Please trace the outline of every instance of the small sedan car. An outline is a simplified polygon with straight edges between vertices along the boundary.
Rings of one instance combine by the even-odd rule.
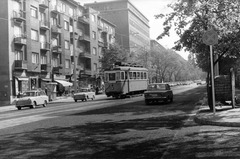
[[[152,103],[154,102],[158,102],[162,101],[166,103],[171,102],[173,102],[173,93],[171,89],[169,84],[163,83],[151,83],[153,84],[149,84],[147,89],[144,93],[144,96],[145,102],[147,105],[152,102]]]
[[[77,102],[78,100],[87,101],[89,99],[90,99],[94,100],[95,98],[95,91],[93,89],[89,88],[81,88],[79,92],[74,94],[73,97],[74,101]]]
[[[39,105],[43,105],[43,107],[46,107],[49,101],[49,99],[45,92],[41,90],[29,90],[31,91],[27,91],[22,94],[20,98],[17,99],[16,104],[17,105],[15,105],[18,110],[21,110],[22,107],[25,107],[34,108]]]

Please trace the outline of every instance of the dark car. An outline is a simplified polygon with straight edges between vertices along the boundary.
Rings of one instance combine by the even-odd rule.
[[[169,84],[163,83],[151,83],[153,84],[149,84],[147,89],[144,93],[145,102],[147,105],[151,103],[158,102],[164,102],[166,103],[173,102],[173,93],[171,89]]]

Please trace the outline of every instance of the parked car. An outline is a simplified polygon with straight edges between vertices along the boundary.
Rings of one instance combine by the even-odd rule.
[[[77,102],[78,100],[87,101],[89,99],[90,99],[94,100],[95,98],[95,91],[91,88],[81,88],[79,92],[75,93],[73,96],[74,101]]]
[[[31,91],[26,91],[20,95],[20,98],[18,98],[15,105],[18,110],[21,110],[22,106],[23,107],[35,108],[36,106],[43,105],[43,107],[46,107],[49,101],[49,99],[45,92],[46,91],[38,90],[29,90]]]
[[[147,89],[144,93],[145,102],[147,105],[154,102],[158,102],[162,101],[166,103],[171,102],[173,102],[173,93],[171,89],[169,84],[163,83],[151,83],[153,84],[149,84]]]

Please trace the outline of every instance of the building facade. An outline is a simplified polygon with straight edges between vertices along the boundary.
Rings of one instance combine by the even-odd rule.
[[[117,0],[115,1],[99,2],[83,4],[86,6],[91,7],[94,9],[99,11],[101,16],[108,20],[116,25],[116,33],[115,31],[116,39],[117,43],[118,43],[131,52],[136,52],[149,50],[150,48],[150,33],[149,21],[132,3],[128,0]]]
[[[96,84],[97,78],[100,74],[98,68],[100,67],[99,58],[99,47],[106,48],[108,46],[99,44],[99,32],[98,22],[99,16],[95,10],[84,7],[75,1],[71,0],[0,0],[0,24],[1,28],[0,33],[2,40],[0,44],[0,53],[2,60],[0,70],[1,77],[0,80],[0,105],[12,104],[16,99],[18,94],[27,90],[38,89],[46,89],[51,100],[58,96],[64,95],[67,89],[73,85],[73,81],[77,81],[76,87],[81,87]],[[108,23],[112,28],[116,27],[112,23]],[[106,37],[103,42],[107,42]]]

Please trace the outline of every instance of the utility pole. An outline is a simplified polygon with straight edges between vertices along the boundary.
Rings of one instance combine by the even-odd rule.
[[[73,83],[74,87],[74,91],[76,94],[77,90],[77,84],[76,79],[77,81],[76,70],[76,54],[75,50],[76,52],[75,47],[75,17],[73,14],[73,60],[74,64],[73,73],[74,79]]]

